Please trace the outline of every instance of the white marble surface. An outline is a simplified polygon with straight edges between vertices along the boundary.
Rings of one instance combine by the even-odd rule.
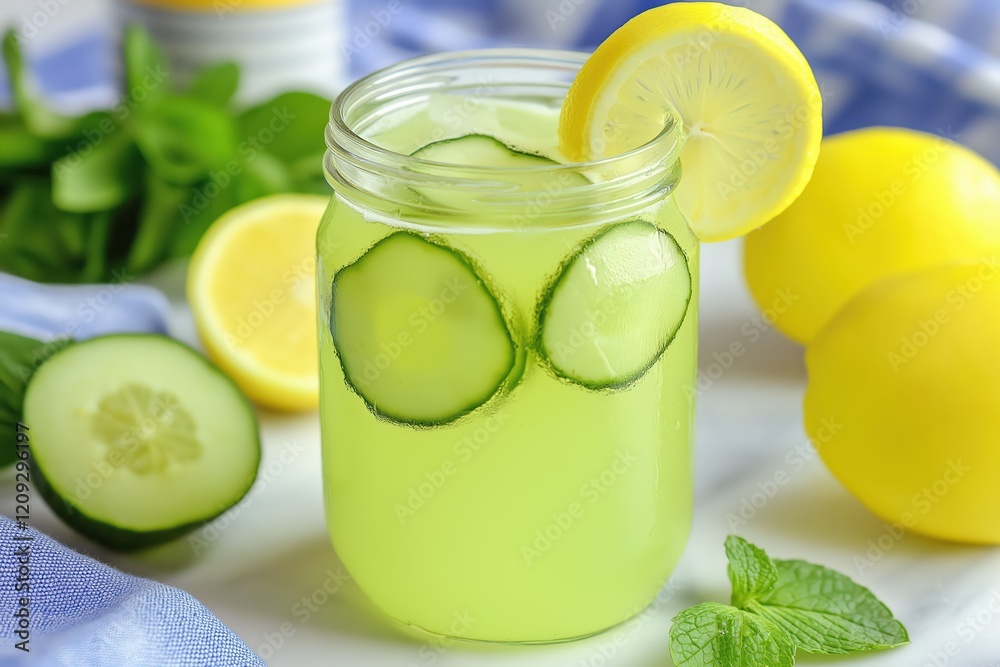
[[[811,453],[800,424],[801,397],[805,381],[801,349],[770,330],[754,341],[756,311],[743,288],[737,242],[705,247],[703,269],[701,367],[704,372],[735,340],[744,343],[747,351],[701,395],[697,420],[697,509],[691,541],[667,593],[640,617],[607,634],[571,644],[541,647],[485,648],[423,644],[385,623],[343,573],[326,536],[323,518],[317,417],[261,414],[266,454],[258,486],[222,530],[195,533],[210,543],[197,551],[185,540],[143,554],[124,556],[105,551],[66,529],[37,499],[33,506],[33,524],[73,547],[122,569],[181,587],[202,601],[275,667],[329,665],[344,667],[601,667],[669,667],[667,644],[670,617],[684,607],[704,600],[728,600],[722,540],[731,531],[727,515],[739,516],[744,498],[759,505],[736,530],[778,557],[805,558],[840,570],[873,589],[904,621],[914,641],[909,647],[863,657],[849,663],[886,667],[1000,667],[1000,550],[950,545],[911,535],[891,538],[882,524],[841,488]],[[0,477],[0,513],[13,511],[10,479]],[[787,483],[772,486],[770,499],[757,492],[781,471]],[[188,317],[181,306],[177,319],[182,336],[190,336]],[[800,665],[828,662],[800,655]],[[303,597],[315,597],[314,611],[300,603]]]

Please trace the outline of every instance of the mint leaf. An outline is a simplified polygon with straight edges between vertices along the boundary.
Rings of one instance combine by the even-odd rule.
[[[778,575],[774,589],[750,601],[745,608],[749,611],[768,619],[787,632],[798,647],[813,653],[838,654],[896,647],[909,642],[906,629],[871,592],[845,576],[822,566],[799,560],[774,560]]]
[[[735,535],[729,535],[724,543],[728,562],[728,575],[732,585],[732,605],[738,608],[744,608],[749,601],[772,590],[778,578],[778,573],[774,564],[764,551],[742,538]]]
[[[670,653],[676,667],[790,667],[794,664],[795,646],[783,630],[765,618],[748,613],[730,606],[709,602],[689,608],[674,617],[670,633]]]

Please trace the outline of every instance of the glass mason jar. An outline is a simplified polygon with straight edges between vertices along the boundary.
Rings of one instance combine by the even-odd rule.
[[[334,546],[352,577],[378,607],[398,622],[436,634],[471,640],[518,643],[561,641],[593,634],[627,620],[654,599],[683,551],[692,515],[691,435],[696,354],[698,244],[670,195],[680,176],[681,129],[673,122],[648,144],[621,156],[588,163],[562,164],[539,155],[555,155],[558,110],[585,54],[531,50],[489,50],[413,59],[362,79],[345,90],[334,104],[327,132],[326,174],[336,191],[317,234],[322,436],[326,515]]]

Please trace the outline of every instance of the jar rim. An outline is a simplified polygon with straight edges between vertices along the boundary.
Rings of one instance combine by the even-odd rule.
[[[437,162],[391,150],[363,137],[366,129],[392,114],[420,108],[435,93],[451,93],[457,98],[516,100],[527,98],[561,101],[588,55],[578,52],[517,48],[504,48],[442,53],[410,59],[363,77],[344,90],[334,102],[326,132],[325,177],[340,198],[375,215],[387,210],[447,229],[474,212],[474,217],[497,228],[521,229],[525,223],[537,229],[572,224],[573,220],[616,219],[635,214],[662,203],[678,184],[681,173],[680,153],[684,142],[683,124],[670,113],[663,129],[645,144],[622,154],[584,162],[555,162],[526,166],[493,167]],[[526,223],[511,214],[512,205],[524,210]],[[444,130],[439,139],[450,138]]]
[[[438,162],[396,152],[378,145],[357,133],[344,116],[344,110],[354,98],[367,88],[381,82],[389,83],[397,79],[404,79],[415,70],[451,69],[463,64],[470,65],[476,61],[489,62],[507,61],[526,63],[544,61],[554,65],[559,63],[577,69],[589,58],[589,54],[575,51],[532,48],[488,48],[484,49],[443,52],[410,58],[363,76],[346,87],[335,99],[332,105],[326,135],[327,147],[331,152],[341,148],[375,164],[397,165],[402,162],[430,169],[441,175],[453,172],[467,180],[475,180],[479,176],[513,173],[530,174],[534,172],[558,173],[586,169],[600,169],[613,170],[617,165],[649,163],[642,158],[655,156],[655,160],[670,165],[678,160],[683,146],[682,125],[675,116],[658,134],[642,145],[620,154],[584,161],[561,162],[555,165],[504,167],[465,165]]]

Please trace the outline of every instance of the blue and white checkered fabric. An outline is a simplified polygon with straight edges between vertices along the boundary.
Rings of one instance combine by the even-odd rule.
[[[996,0],[747,0],[728,3],[743,5],[769,16],[786,30],[811,62],[825,95],[827,134],[872,125],[903,126],[947,136],[972,147],[1000,165],[1000,3]],[[408,20],[391,22],[377,37],[382,41],[352,54],[352,70],[359,74],[423,52],[513,44],[590,50],[632,15],[663,3],[649,0],[513,0],[501,3],[485,0],[403,0]],[[384,0],[360,0],[352,10],[352,30],[361,30],[385,4]]]
[[[772,18],[791,35],[814,67],[826,99],[826,130],[828,134],[871,125],[904,126],[944,135],[969,145],[1000,165],[1000,0],[736,0],[730,4],[743,4]],[[345,29],[351,73],[356,76],[417,54],[511,44],[589,50],[630,17],[660,3],[656,0],[356,0],[351,0],[349,23]],[[64,93],[74,88],[108,91],[111,87],[110,54],[107,40],[90,35],[37,61],[45,90]],[[388,21],[386,10],[391,4],[398,11]]]

